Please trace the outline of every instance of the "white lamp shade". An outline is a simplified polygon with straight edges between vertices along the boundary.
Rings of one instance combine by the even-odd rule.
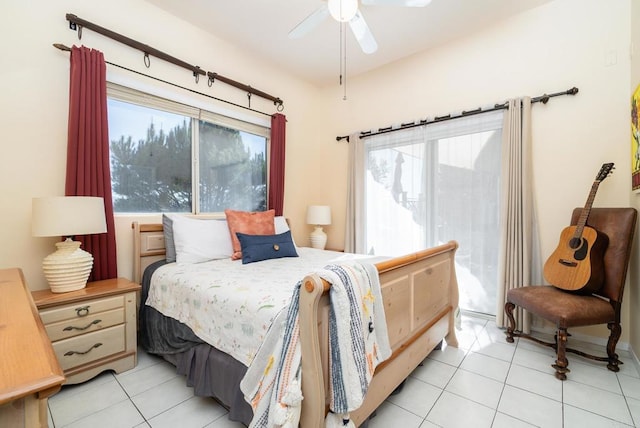
[[[38,237],[83,235],[90,234],[103,233],[107,232],[103,197],[71,196],[58,197],[49,197],[33,198],[32,203],[32,235]]]
[[[68,197],[50,197],[34,198],[32,202],[32,235],[38,237],[67,236],[66,241],[56,243],[57,251],[51,254],[44,259],[42,264],[43,272],[52,292],[57,293],[75,291],[85,287],[93,265],[93,256],[80,248],[81,243],[70,238],[70,236],[103,233],[107,232],[103,197],[90,197],[70,196]]]
[[[356,14],[358,9],[358,4],[357,0],[328,0],[328,8],[331,15],[334,19],[340,22],[347,22],[351,20]]]
[[[329,206],[312,205],[308,207],[307,214],[307,224],[314,225],[331,225],[331,210]]]

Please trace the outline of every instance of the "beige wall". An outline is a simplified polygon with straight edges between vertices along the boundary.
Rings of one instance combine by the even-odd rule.
[[[137,40],[210,71],[216,72],[282,98],[288,120],[286,175],[299,178],[286,183],[285,215],[292,219],[296,241],[303,242],[307,232],[302,215],[307,204],[311,203],[316,182],[304,179],[319,172],[320,164],[313,162],[308,147],[318,146],[316,138],[318,110],[312,100],[318,97],[318,89],[266,63],[244,54],[237,48],[173,17],[141,0],[114,0],[107,2],[79,0],[55,1],[5,1],[1,7],[6,21],[0,30],[3,43],[3,54],[0,81],[2,131],[0,166],[0,205],[2,209],[2,221],[0,225],[0,268],[21,266],[31,289],[47,288],[40,266],[42,259],[54,250],[55,238],[33,238],[30,231],[31,199],[36,196],[62,195],[64,191],[68,102],[69,54],[53,48],[52,44],[58,42],[69,46],[82,44],[103,51],[107,61],[126,66],[187,87],[246,106],[246,93],[220,83],[209,89],[204,78],[197,86],[188,71],[152,57],[149,71],[144,67],[142,53],[88,30],[84,30],[82,40],[78,41],[76,32],[69,30],[65,15],[69,13]],[[120,276],[131,277],[131,217],[117,217],[118,266]],[[108,78],[145,86],[154,91],[166,91],[167,87],[108,66]],[[253,96],[251,107],[270,113],[276,112],[273,103]],[[204,99],[213,108],[229,109],[228,105]]]
[[[543,257],[552,251],[573,207],[583,205],[595,174],[603,162],[616,162],[616,172],[601,185],[594,206],[626,206],[639,203],[630,191],[629,130],[629,93],[640,79],[637,55],[630,61],[631,25],[634,21],[633,40],[638,40],[638,0],[556,0],[473,35],[361,76],[350,76],[346,102],[339,87],[316,88],[247,55],[230,45],[180,21],[140,0],[39,2],[13,2],[2,6],[7,18],[1,31],[5,44],[0,92],[4,136],[0,161],[0,201],[2,208],[0,267],[22,266],[32,289],[47,288],[39,268],[42,258],[52,251],[55,240],[30,237],[31,197],[63,194],[64,182],[68,85],[68,55],[51,47],[52,43],[78,44],[75,32],[69,31],[64,13],[72,13],[184,59],[283,98],[288,122],[285,215],[291,219],[296,242],[305,242],[311,229],[303,223],[308,204],[331,204],[334,224],[327,227],[329,247],[343,246],[347,142],[336,142],[334,136],[486,105],[512,97],[560,91],[576,85],[581,91],[576,97],[561,97],[533,108],[536,203],[540,219]],[[145,72],[141,53],[86,30],[81,43],[104,51],[107,59]],[[196,86],[188,72],[152,58],[151,74],[243,104],[245,95],[219,85],[210,93],[204,81]],[[117,218],[120,275],[131,276],[131,217]],[[639,309],[640,299],[632,288],[624,307],[623,342],[632,330],[635,343],[640,343],[640,319],[630,320],[629,302]],[[252,106],[270,112],[274,107],[253,97]],[[607,330],[598,328],[587,333],[605,336]],[[632,270],[638,279],[638,269],[635,262]]]
[[[636,356],[640,355],[640,289],[638,286],[640,279],[640,244],[639,240],[640,231],[637,228],[634,249],[632,256],[632,262],[629,279],[631,285],[625,298],[629,300],[630,316],[630,322],[633,327],[630,332],[630,345]],[[630,18],[632,47],[631,48],[631,70],[629,94],[631,95],[640,84],[640,0],[632,0]],[[640,193],[636,193],[631,196],[631,205],[640,210]],[[629,140],[632,138],[629,134]]]
[[[593,206],[630,206],[629,118],[630,46],[630,0],[555,0],[476,34],[349,81],[348,100],[343,102],[339,88],[325,92],[329,127],[323,142],[328,158],[346,160],[346,143],[335,143],[334,136],[488,105],[512,97],[527,95],[534,96],[579,87],[579,95],[554,98],[546,105],[536,104],[533,109],[533,151],[535,194],[541,230],[542,253],[544,258],[555,249],[562,227],[567,226],[572,208],[583,206],[599,168],[605,162],[616,162],[616,172],[600,186]],[[332,189],[344,182],[346,171],[329,179],[333,187],[324,188],[325,196],[334,206],[343,207],[343,195]],[[622,341],[628,341],[630,327],[628,302],[624,304]],[[341,238],[345,222],[331,226],[330,241]],[[586,332],[604,337],[608,332],[605,326]]]

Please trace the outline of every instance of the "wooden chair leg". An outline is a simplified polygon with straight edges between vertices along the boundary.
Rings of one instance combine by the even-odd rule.
[[[556,363],[551,366],[557,371],[555,375],[557,379],[564,380],[567,378],[566,373],[571,372],[568,368],[568,361],[566,355],[567,329],[559,327],[557,331],[556,342],[556,346],[557,358]]]
[[[506,341],[513,344],[514,340],[515,320],[513,315],[513,311],[515,307],[514,303],[509,302],[505,302],[505,312],[509,321],[506,333]]]
[[[608,323],[608,328],[611,332],[608,340],[607,347],[608,362],[607,367],[610,371],[617,372],[619,371],[619,366],[622,362],[618,359],[618,355],[615,351],[616,346],[619,339],[621,335],[621,327],[619,323],[615,322],[610,322],[612,323]]]

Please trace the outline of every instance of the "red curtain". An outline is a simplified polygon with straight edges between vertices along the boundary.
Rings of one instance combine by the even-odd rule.
[[[103,54],[96,50],[74,46],[71,51],[67,162],[65,195],[70,196],[96,196],[104,198],[107,227],[107,233],[79,236],[75,239],[82,242],[82,248],[92,254],[94,258],[93,270],[89,279],[93,281],[117,277],[116,247],[111,185],[106,90],[106,67]]]
[[[284,194],[285,162],[286,119],[286,116],[277,112],[271,118],[271,135],[270,166],[269,184],[268,209],[275,209],[275,216],[283,216]]]

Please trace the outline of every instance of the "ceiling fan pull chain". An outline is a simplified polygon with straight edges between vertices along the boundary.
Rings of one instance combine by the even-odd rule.
[[[343,38],[343,25],[339,23],[339,85],[342,86],[343,74],[342,76],[343,70],[343,46],[342,42]]]
[[[341,51],[343,52],[342,71],[344,77],[342,82],[341,80],[341,85],[343,82],[343,100],[347,100],[347,46],[346,27],[347,23],[341,23]]]

